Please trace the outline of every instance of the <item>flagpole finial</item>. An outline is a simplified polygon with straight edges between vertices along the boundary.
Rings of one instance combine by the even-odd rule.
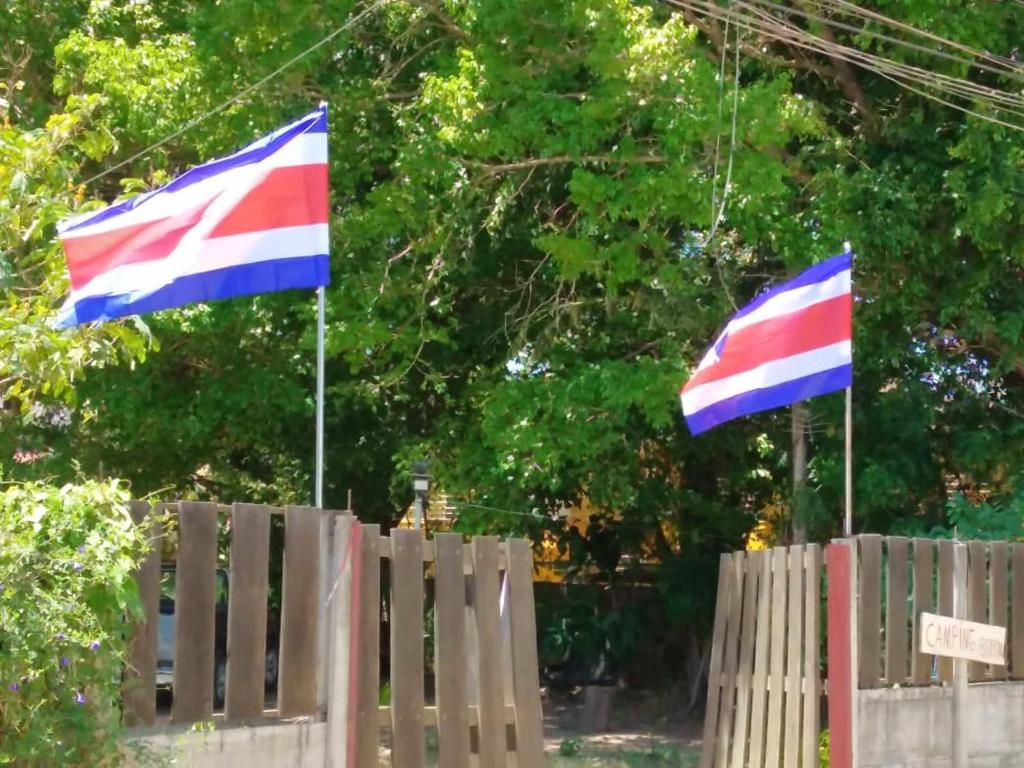
[[[328,105],[327,101],[323,100],[321,100],[318,104],[318,108],[321,109],[325,109],[329,106]]]
[[[848,254],[852,252],[852,243],[848,240],[844,240],[843,245],[844,253]]]

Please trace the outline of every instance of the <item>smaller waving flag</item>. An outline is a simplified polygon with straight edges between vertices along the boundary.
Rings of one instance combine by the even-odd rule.
[[[852,328],[851,253],[843,254],[815,265],[793,279],[761,295],[733,317],[680,393],[683,412],[690,430],[695,435],[737,417],[763,411],[846,388],[852,382]]]
[[[193,168],[161,188],[62,223],[57,229],[65,250],[72,289],[55,323],[60,327],[154,311],[198,302],[288,289],[319,287],[329,282],[328,241],[327,110],[326,105],[229,156]]]

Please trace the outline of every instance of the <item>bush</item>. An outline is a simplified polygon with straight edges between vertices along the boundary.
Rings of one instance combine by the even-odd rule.
[[[126,492],[115,483],[91,483],[79,486],[12,485],[0,490],[0,765],[35,766],[108,766],[120,762],[120,691],[129,620],[142,614],[133,574],[145,550],[145,532],[133,525],[126,502]]]

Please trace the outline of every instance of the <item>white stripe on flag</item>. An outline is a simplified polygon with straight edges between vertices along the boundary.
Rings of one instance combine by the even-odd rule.
[[[743,328],[768,320],[790,314],[826,300],[851,293],[851,274],[849,270],[845,270],[824,281],[794,288],[774,296],[751,313],[731,321],[727,327],[727,333],[734,333]]]
[[[327,163],[327,139],[324,133],[300,134],[260,162],[228,169],[203,180],[174,191],[152,193],[134,209],[62,234],[61,239],[67,240],[109,232],[126,227],[164,219],[198,207],[203,203],[229,189],[239,189],[244,192],[274,168],[321,164]],[[96,215],[97,210],[65,223],[70,226]]]
[[[163,259],[124,265],[99,275],[80,289],[71,293],[68,301],[75,302],[88,297],[134,293],[145,293],[167,284],[177,278],[245,264],[327,254],[329,245],[329,226],[325,223],[298,227],[287,227],[195,241],[191,246],[179,247],[173,253],[174,258],[168,257]]]
[[[745,393],[773,386],[852,363],[852,341],[843,341],[793,356],[771,360],[755,368],[727,377],[706,383],[682,394],[681,398],[684,414],[689,416],[717,403]]]

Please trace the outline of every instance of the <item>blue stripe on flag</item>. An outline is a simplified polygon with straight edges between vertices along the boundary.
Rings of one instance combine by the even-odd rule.
[[[249,145],[231,156],[214,160],[190,169],[164,186],[152,191],[135,196],[121,203],[104,208],[91,217],[77,219],[65,227],[57,226],[60,234],[98,223],[134,209],[156,194],[176,191],[231,169],[260,162],[277,151],[290,141],[304,133],[327,133],[327,111],[325,106],[297,121]]]
[[[66,314],[59,317],[55,325],[60,329],[82,323],[110,319],[180,306],[191,303],[291,289],[320,287],[329,283],[329,257],[325,254],[321,254],[247,264],[181,277],[152,293],[140,297],[134,294],[90,297],[78,301]]]
[[[749,314],[760,307],[771,298],[781,293],[812,284],[822,282],[844,271],[851,269],[853,253],[844,253],[813,265],[809,268],[789,281],[775,287],[761,295],[752,302],[737,312],[732,319],[737,319]]]
[[[791,404],[798,401],[844,389],[852,384],[852,363],[769,387],[744,393],[719,402],[686,417],[687,425],[694,436],[735,418]]]

